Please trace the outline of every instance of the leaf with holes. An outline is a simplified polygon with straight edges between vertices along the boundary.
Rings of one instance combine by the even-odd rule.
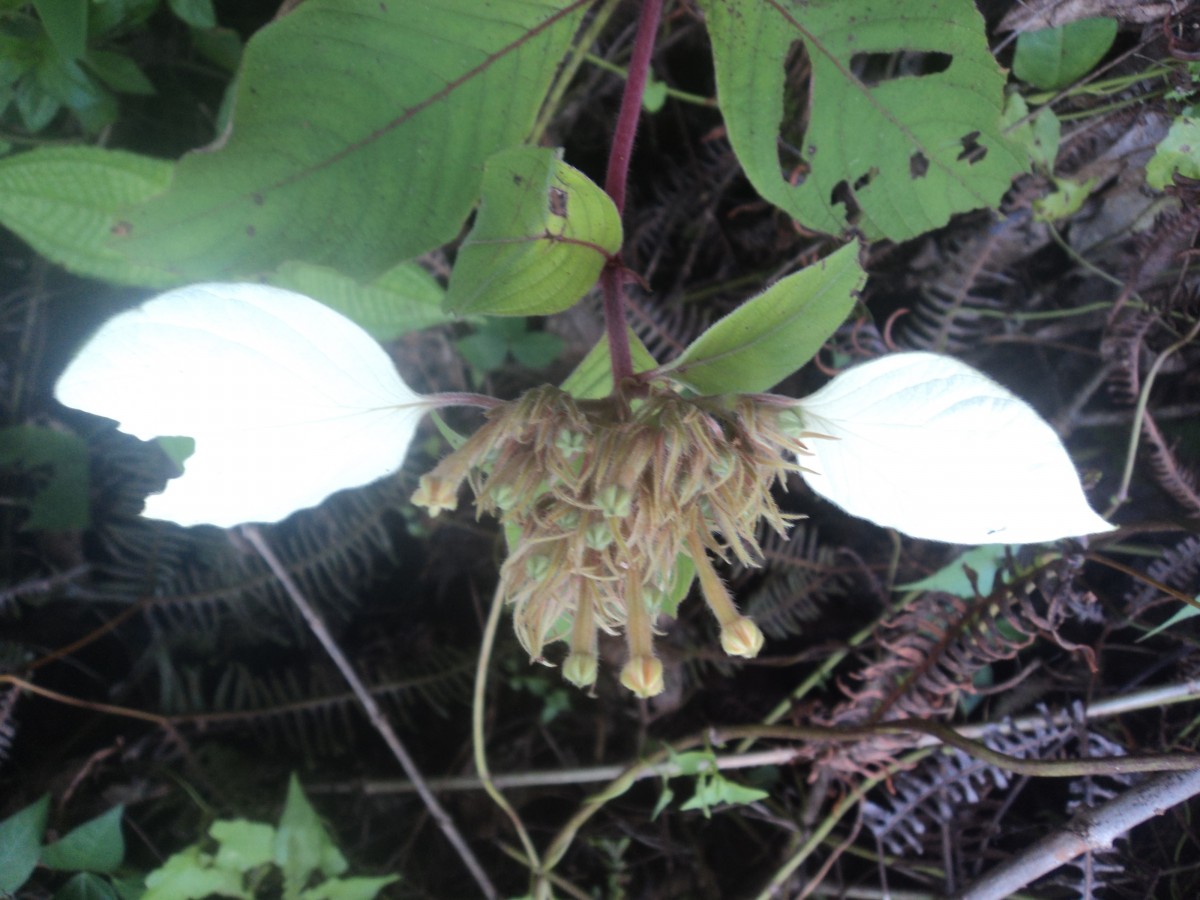
[[[798,0],[702,0],[713,48],[720,105],[734,151],[758,192],[809,228],[836,234],[853,228],[869,239],[904,240],[945,224],[954,213],[995,205],[1016,175],[1029,167],[1024,148],[1004,135],[1001,124],[1005,76],[988,49],[983,20],[970,0],[843,0],[817,3]],[[806,109],[788,110],[785,86],[789,55],[802,45],[810,69]]]
[[[412,258],[453,238],[477,198],[484,160],[495,151],[524,141],[587,4],[578,0],[429,0],[383,3],[374,0],[309,0],[257,32],[246,47],[230,130],[216,144],[181,159],[169,190],[129,213],[130,229],[114,242],[129,259],[157,267],[180,282],[260,274],[291,258],[334,267],[350,277],[373,277],[400,260]]]
[[[549,314],[569,308],[593,286],[608,258],[619,250],[622,238],[621,220],[611,199],[587,177],[561,160],[561,151],[524,147],[499,152],[486,163],[480,209],[476,221],[457,258],[446,298],[446,308],[459,313],[483,313],[495,315],[526,315]]]

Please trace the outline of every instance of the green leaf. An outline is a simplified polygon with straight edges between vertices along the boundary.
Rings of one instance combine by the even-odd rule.
[[[39,149],[0,160],[0,223],[11,229],[42,255],[80,275],[124,283],[159,287],[168,285],[168,279],[158,270],[130,263],[107,245],[113,233],[128,227],[118,214],[121,207],[144,200],[166,189],[171,180],[172,164],[124,152],[83,146]]]
[[[388,342],[404,334],[458,319],[442,310],[445,292],[431,275],[415,263],[402,263],[370,281],[358,281],[331,268],[298,261],[290,261],[283,264],[267,281],[271,284],[296,291],[319,301],[345,315],[381,342]]]
[[[367,278],[454,238],[478,196],[484,160],[499,149],[520,143],[526,136],[587,4],[572,0],[417,0],[383,3],[373,0],[309,0],[256,32],[245,48],[230,131],[217,144],[181,159],[171,189],[129,213],[130,229],[113,242],[128,258],[179,281],[239,277],[268,272],[291,258],[331,266],[350,277]]]
[[[700,808],[706,817],[710,817],[712,808],[723,804],[732,805],[746,805],[769,797],[769,793],[760,789],[743,786],[726,778],[717,771],[713,771],[704,775],[699,779],[693,796],[679,808],[684,811]]]
[[[76,59],[84,55],[86,47],[88,28],[88,0],[34,0],[34,5],[49,37],[61,55],[67,59]]]
[[[75,875],[54,894],[53,900],[121,900],[121,895],[105,877],[89,872],[80,872]]]
[[[1092,193],[1098,182],[1099,178],[1091,178],[1081,183],[1070,179],[1058,178],[1053,179],[1054,190],[1045,196],[1035,199],[1033,203],[1034,220],[1052,222],[1067,218],[1078,212]]]
[[[42,835],[45,829],[49,807],[49,794],[0,822],[0,891],[12,893],[17,891],[29,878],[37,864]]]
[[[58,841],[43,848],[41,856],[42,863],[49,868],[66,871],[113,872],[122,862],[125,852],[125,845],[121,829],[121,822],[124,809],[123,805],[118,805],[97,817],[74,828]]]
[[[481,204],[474,226],[457,257],[445,304],[454,311],[508,315],[550,314],[570,307],[593,286],[609,256],[617,252],[621,244],[621,221],[610,198],[581,173],[561,161],[561,151],[524,147],[496,153],[485,165]]]
[[[22,530],[68,530],[86,527],[89,522],[89,468],[86,442],[76,435],[37,426],[14,426],[0,430],[0,467],[18,470],[35,481],[31,496],[25,503],[29,510],[29,516],[22,525]]]
[[[564,341],[557,335],[542,331],[525,331],[514,341],[510,343],[510,351],[517,362],[526,368],[536,370],[545,368],[555,361],[562,352]]]
[[[112,94],[88,74],[77,60],[64,58],[56,53],[48,56],[39,63],[35,73],[38,84],[47,93],[69,109],[88,132],[95,133],[115,121],[117,113],[117,103]]]
[[[673,800],[675,796],[673,790],[669,787],[664,777],[662,784],[660,794],[652,811],[650,821],[656,821],[658,817],[670,804]]]
[[[1048,174],[1053,174],[1061,136],[1061,123],[1049,105],[1042,106],[1031,118],[1026,102],[1020,94],[1014,92],[1007,98],[1004,120],[1007,135],[1023,144],[1035,168]]]
[[[211,896],[242,898],[252,900],[252,893],[243,887],[241,873],[212,868],[212,857],[203,853],[199,845],[194,845],[181,852],[174,854],[159,868],[147,874],[145,884],[147,889],[140,900],[202,900]]]
[[[785,278],[712,325],[676,359],[665,366],[663,370],[704,394],[760,392],[768,389],[807,363],[849,314],[855,304],[855,295],[867,278],[858,260],[859,244],[854,241],[815,264]]]
[[[386,886],[400,880],[400,875],[377,877],[359,877],[344,879],[331,879],[305,891],[300,894],[301,900],[372,900]]]
[[[216,17],[211,0],[169,0],[169,7],[176,16],[192,27],[200,29],[209,29],[216,26]]]
[[[218,868],[245,873],[260,866],[270,864],[274,859],[276,829],[268,824],[239,819],[215,821],[209,828],[209,835],[220,843],[215,862]]]
[[[606,334],[593,348],[561,384],[562,389],[577,399],[595,399],[608,396],[612,392],[613,384],[611,362]],[[658,365],[638,337],[630,329],[628,333],[634,372],[638,373],[655,369]]]
[[[1007,558],[1008,544],[992,544],[974,547],[958,556],[950,563],[924,579],[897,586],[898,590],[913,591],[938,591],[973,600],[976,594],[966,569],[974,571],[979,591],[986,595],[991,591]]]
[[[186,436],[158,436],[153,439],[175,466],[178,473],[182,474],[184,470],[184,464],[196,451],[196,442],[194,438]]]
[[[304,793],[297,777],[293,774],[290,779],[287,798],[274,841],[274,861],[284,871],[285,891],[290,897],[297,894],[316,870],[326,877],[341,875],[348,867],[348,863],[333,842]]]
[[[119,92],[137,95],[152,95],[156,92],[153,85],[133,60],[121,53],[96,50],[90,50],[84,60],[86,65],[109,87]]]
[[[31,72],[23,77],[17,82],[14,92],[14,99],[23,123],[28,131],[36,133],[48,125],[60,111],[62,104],[41,86],[35,73]],[[1,212],[4,204],[0,204]]]
[[[852,228],[868,239],[903,240],[941,226],[955,213],[996,205],[1015,176],[1028,168],[1023,148],[1003,134],[1001,123],[1005,77],[988,48],[984,23],[971,0],[945,0],[934,5],[924,0],[775,0],[702,0],[714,53],[719,100],[732,146],[754,187],[763,197],[813,229],[836,234]],[[785,64],[795,43],[802,43],[812,69],[807,109],[785,108]],[[794,132],[805,119],[809,122],[803,136]]]
[[[1102,59],[1111,47],[1118,31],[1118,21],[1108,18],[1091,18],[1074,21],[1062,26],[1020,33],[1017,38],[1013,62],[1013,73],[1019,79],[1044,90],[1056,90],[1068,86],[1087,73]]]
[[[1162,190],[1172,184],[1175,173],[1189,179],[1200,179],[1200,119],[1195,108],[1188,108],[1174,120],[1166,136],[1158,145],[1153,156],[1146,165],[1146,179],[1149,186],[1157,190]]]
[[[1144,641],[1163,631],[1171,628],[1183,621],[1200,615],[1200,608],[1185,604],[1170,617],[1159,625],[1155,627],[1138,639],[1138,642]],[[1193,599],[1200,604],[1200,593]]]

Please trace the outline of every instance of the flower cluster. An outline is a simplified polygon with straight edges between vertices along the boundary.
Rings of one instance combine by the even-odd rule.
[[[663,385],[650,385],[633,398],[617,393],[600,400],[577,400],[554,386],[539,387],[490,411],[485,425],[422,479],[413,500],[433,513],[454,508],[461,483],[466,479],[475,494],[476,513],[491,513],[519,535],[501,572],[502,595],[514,608],[515,631],[531,656],[540,660],[545,644],[565,637],[571,643],[563,674],[580,687],[595,681],[597,629],[625,633],[630,652],[620,681],[639,696],[648,697],[663,691],[662,667],[652,648],[653,622],[671,596],[691,582],[690,560],[706,601],[720,625],[722,647],[731,655],[754,657],[764,640],[757,626],[737,611],[708,554],[754,566],[762,556],[755,537],[760,519],[782,534],[788,523],[771,494],[772,485],[800,466],[790,461],[806,451],[791,400],[762,396],[685,397]]]
[[[918,538],[956,543],[1036,543],[1113,530],[1089,505],[1069,454],[1050,425],[1028,404],[964,362],[930,353],[895,353],[853,366],[803,400],[760,394],[687,397],[666,381],[626,384],[605,399],[577,400],[554,386],[537,387],[513,402],[492,401],[485,425],[423,479],[414,500],[432,513],[455,507],[463,480],[475,491],[477,512],[499,515],[513,546],[500,578],[520,639],[535,659],[552,640],[570,640],[564,675],[580,686],[596,680],[596,629],[626,632],[630,657],[621,681],[642,697],[662,691],[662,668],[652,649],[653,622],[698,580],[729,654],[754,657],[764,641],[759,628],[738,613],[709,556],[754,565],[760,556],[755,536],[760,520],[781,533],[788,526],[770,491],[791,472],[799,472],[815,493],[850,513]],[[342,490],[386,476],[401,467],[424,410],[464,402],[467,395],[419,396],[401,380],[385,351],[359,326],[313,299],[268,285],[213,283],[177,288],[108,320],[68,365],[54,391],[63,403],[117,420],[121,429],[138,437],[189,436],[196,444],[183,475],[147,501],[145,515],[186,525],[276,521]]]

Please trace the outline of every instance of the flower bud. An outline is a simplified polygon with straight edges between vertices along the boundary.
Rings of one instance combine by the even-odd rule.
[[[585,532],[585,542],[588,547],[594,550],[599,551],[603,550],[609,546],[612,542],[613,538],[612,532],[604,522],[596,522],[589,525]]]
[[[636,695],[644,699],[659,695],[664,689],[663,670],[662,663],[655,657],[648,655],[631,658],[623,669],[620,679],[621,684]]]
[[[720,638],[722,647],[728,655],[749,658],[755,658],[762,648],[764,641],[764,635],[758,626],[750,619],[742,616],[721,627]]]
[[[563,664],[563,676],[578,687],[583,688],[590,686],[596,681],[598,666],[595,654],[587,652],[572,652]]]
[[[610,484],[602,488],[596,495],[595,502],[607,517],[623,518],[629,515],[632,509],[632,498],[628,490],[620,486]]]
[[[428,511],[429,515],[435,517],[442,511],[453,511],[457,506],[458,482],[438,477],[432,472],[421,477],[418,488],[411,497],[413,504],[423,507]]]

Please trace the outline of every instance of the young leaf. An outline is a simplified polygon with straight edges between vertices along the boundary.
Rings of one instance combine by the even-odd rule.
[[[169,0],[169,5],[173,13],[189,25],[201,29],[208,29],[216,26],[216,17],[211,0]]]
[[[107,245],[112,236],[127,227],[118,211],[164,191],[170,183],[173,166],[169,163],[120,151],[84,146],[42,148],[0,160],[0,221],[46,257],[76,274],[120,283],[162,287],[171,283],[170,277],[155,269],[130,262]]]
[[[33,4],[46,31],[58,52],[64,58],[70,60],[82,57],[86,49],[88,25],[88,0],[33,0]]]
[[[373,900],[384,887],[399,880],[398,875],[375,877],[359,877],[343,879],[329,879],[320,884],[305,890],[301,896],[301,900]]]
[[[815,492],[855,515],[919,538],[966,544],[1035,543],[1112,530],[1088,505],[1070,457],[1052,429],[1026,403],[973,368],[954,359],[922,352],[894,353],[845,371],[799,404],[803,428],[816,435],[803,440],[810,453],[799,456],[805,479]]]
[[[220,843],[214,864],[219,868],[239,872],[248,872],[273,861],[276,829],[268,824],[239,819],[235,820],[218,820],[209,827],[209,835]]]
[[[542,148],[518,148],[497,153],[485,165],[480,208],[473,228],[458,255],[446,299],[447,308],[459,313],[485,313],[495,315],[532,315],[558,312],[572,306],[594,285],[608,257],[619,250],[622,238],[620,218],[610,198],[584,175],[561,161],[561,152]]]
[[[154,86],[134,61],[122,53],[96,50],[90,50],[84,60],[86,64],[107,86],[116,91],[138,95],[152,95],[156,92]]]
[[[79,872],[70,878],[53,896],[53,900],[122,900],[122,895],[109,881],[106,877],[88,872]]]
[[[195,454],[185,462],[185,475],[169,482],[165,492],[148,498],[144,515],[186,525],[276,521],[299,509],[316,505],[334,492],[382,478],[400,468],[421,416],[418,397],[402,382],[385,350],[352,322],[312,299],[280,289],[256,284],[206,284],[177,289],[111,319],[88,341],[59,379],[55,394],[62,403],[117,420],[122,429],[145,440],[160,436],[186,436],[196,439]]]
[[[605,335],[600,340],[562,383],[562,389],[577,399],[594,399],[608,396],[612,392],[613,384],[611,362],[608,346],[608,339]],[[657,364],[636,334],[628,330],[634,372],[638,373],[654,369]]]
[[[14,893],[27,881],[37,864],[42,835],[45,829],[49,806],[49,795],[44,795],[37,801],[0,822],[0,891]]]
[[[664,366],[664,370],[704,394],[765,391],[807,363],[852,310],[856,294],[867,278],[858,261],[859,243],[852,242],[821,261],[777,282],[762,294],[750,300],[711,326],[673,361]]]
[[[1176,173],[1188,179],[1200,179],[1200,153],[1196,152],[1200,144],[1200,115],[1195,107],[1188,107],[1174,120],[1166,136],[1157,146],[1154,154],[1146,165],[1146,181],[1151,188],[1161,190],[1172,184]]]
[[[146,891],[139,900],[202,900],[211,896],[242,898],[250,899],[251,895],[243,886],[242,873],[213,867],[213,858],[202,851],[201,845],[197,844],[169,857],[163,865],[147,874],[145,880]]]
[[[391,265],[437,247],[456,235],[478,196],[483,162],[494,152],[524,141],[587,4],[578,0],[432,0],[383,3],[373,0],[306,0],[255,33],[245,48],[230,130],[216,145],[182,158],[169,191],[129,212],[130,227],[114,238],[114,246],[138,264],[156,267],[179,282],[268,272],[290,258],[330,266],[353,278],[370,278]]]
[[[287,798],[275,838],[274,862],[284,871],[285,893],[294,897],[315,871],[327,877],[339,876],[349,867],[347,862],[330,837],[305,795],[297,777],[293,774],[290,779]]]
[[[853,228],[869,239],[903,240],[945,224],[954,213],[996,205],[1014,177],[1028,168],[1024,149],[1003,134],[1001,122],[1005,76],[988,47],[984,23],[971,0],[845,0],[817,3],[794,0],[702,0],[713,48],[720,105],[733,148],[757,192],[811,228],[834,234]],[[786,135],[782,159],[780,126],[785,112],[785,63],[795,42],[803,43],[811,68],[807,131],[800,137]]]
[[[118,805],[97,817],[76,827],[58,841],[43,848],[40,861],[49,868],[67,871],[114,872],[121,863],[125,853],[125,847],[121,824],[124,809],[123,805]]]
[[[1013,60],[1013,73],[1019,79],[1044,90],[1056,90],[1068,86],[1091,70],[1105,55],[1111,47],[1118,31],[1117,20],[1109,18],[1088,18],[1074,21],[1063,26],[1023,32],[1018,35]]]
[[[1169,630],[1179,623],[1186,620],[1200,615],[1200,608],[1190,605],[1183,605],[1169,618],[1139,638],[1138,642],[1144,641],[1165,630]],[[1195,602],[1200,603],[1200,594],[1195,597]]]

